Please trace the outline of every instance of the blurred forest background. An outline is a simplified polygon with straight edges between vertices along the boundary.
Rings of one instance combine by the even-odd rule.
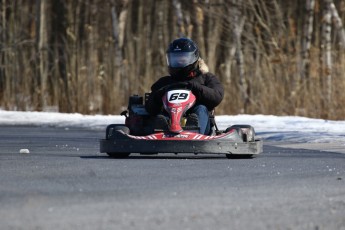
[[[345,0],[187,0],[0,0],[0,109],[28,111],[45,111],[76,112],[86,114],[119,114],[127,105],[128,97],[133,94],[142,95],[150,90],[150,85],[160,77],[167,74],[165,51],[168,45],[172,40],[182,36],[190,37],[197,42],[202,55],[212,72],[218,76],[224,85],[226,92],[223,102],[216,110],[216,114],[257,114],[296,115],[329,119],[345,119],[345,36],[343,25],[345,18]]]

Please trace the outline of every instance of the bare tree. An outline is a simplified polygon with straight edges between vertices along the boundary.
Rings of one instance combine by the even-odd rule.
[[[38,42],[39,60],[39,64],[41,84],[40,93],[41,102],[40,104],[42,110],[47,104],[48,93],[47,91],[48,69],[48,64],[49,66],[48,59],[48,38],[47,21],[48,1],[42,0],[40,0],[40,8],[39,29]]]
[[[7,41],[6,37],[7,33],[6,24],[7,20],[6,19],[7,1],[5,0],[1,3],[0,7],[1,13],[0,36],[1,34],[0,40],[1,38],[0,47],[1,52],[0,55],[0,99],[1,101],[5,101],[8,97],[6,94],[7,88],[6,66],[8,65],[6,56],[5,51],[7,45]]]
[[[304,26],[304,35],[302,44],[302,48],[301,77],[303,79],[307,78],[308,80],[309,78],[310,56],[311,38],[312,40],[313,26],[314,14],[315,0],[306,0],[306,5],[305,10],[306,10]]]
[[[338,34],[340,46],[344,49],[345,47],[345,32],[343,26],[343,24],[341,18],[340,18],[337,10],[333,1],[329,1],[329,7],[331,12],[332,18],[333,16],[335,26]]]
[[[325,0],[325,3],[323,11],[323,15],[322,34],[322,42],[321,46],[323,58],[322,58],[324,70],[323,73],[326,83],[326,93],[327,103],[331,103],[332,87],[332,64],[331,43],[331,22],[332,18],[331,5],[332,1],[330,0]]]
[[[192,4],[192,10],[191,15],[192,21],[191,19],[192,25],[192,37],[196,42],[200,51],[201,54],[206,56],[206,52],[204,36],[204,30],[203,26],[204,22],[204,13],[203,8],[202,8],[197,0],[193,0]]]
[[[218,55],[219,49],[219,39],[223,33],[229,33],[231,24],[231,18],[228,13],[230,10],[228,6],[222,8],[222,4],[218,1],[207,2],[208,9],[202,9],[197,1],[193,3],[196,10],[194,11],[199,12],[200,18],[205,21],[204,25],[205,29],[205,35],[203,40],[205,41],[204,47],[201,51],[201,55],[206,60],[209,67],[212,72],[216,71],[217,65],[217,58],[214,58]],[[231,65],[231,61],[223,61],[227,64]],[[198,36],[201,35],[197,32]],[[227,41],[231,39],[226,39]],[[230,35],[227,37],[231,37]]]
[[[183,23],[183,15],[181,7],[181,4],[179,0],[173,0],[173,5],[175,9],[177,21],[177,27],[178,31],[177,36],[180,37],[186,36],[186,35]]]
[[[242,49],[241,37],[245,19],[244,15],[242,13],[241,1],[233,0],[231,2],[232,7],[231,8],[231,15],[230,13],[233,23],[233,27],[232,28],[233,34],[232,34],[235,47],[236,47],[236,51],[235,56],[237,65],[239,81],[239,87],[242,100],[243,106],[241,110],[241,113],[245,113],[249,102],[248,87],[245,77],[244,65],[244,61]]]
[[[269,1],[255,0],[194,0],[190,1],[172,0],[115,0],[109,1],[101,0],[69,1],[55,0],[20,0],[16,1],[2,0],[0,4],[0,107],[5,109],[28,110],[41,110],[53,105],[61,111],[88,113],[118,113],[127,102],[128,96],[132,94],[142,94],[150,90],[151,84],[161,76],[167,74],[165,51],[169,42],[179,36],[188,36],[197,42],[202,56],[208,64],[211,71],[220,78],[226,89],[224,102],[217,109],[218,114],[247,113],[295,114],[306,116],[341,118],[345,116],[345,109],[340,105],[345,99],[344,86],[345,42],[343,1],[325,0],[288,1],[274,0]],[[327,104],[327,109],[322,109],[321,103]],[[337,112],[328,113],[332,109]]]

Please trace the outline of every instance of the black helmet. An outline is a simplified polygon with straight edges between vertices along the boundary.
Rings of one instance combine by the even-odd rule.
[[[199,50],[197,46],[191,39],[185,38],[180,38],[173,41],[169,46],[167,50],[166,57],[170,75],[174,77],[184,78],[189,76],[191,72],[195,71],[197,68],[197,62],[199,58]]]

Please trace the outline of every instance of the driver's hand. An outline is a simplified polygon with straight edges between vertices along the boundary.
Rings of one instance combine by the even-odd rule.
[[[196,90],[197,92],[200,87],[200,84],[196,82],[192,81],[189,81],[188,83],[188,87],[191,91],[195,92]]]

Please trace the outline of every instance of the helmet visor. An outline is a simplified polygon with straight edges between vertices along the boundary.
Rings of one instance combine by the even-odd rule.
[[[182,68],[194,63],[196,60],[197,62],[197,56],[196,58],[195,52],[170,52],[172,53],[167,53],[166,58],[167,56],[167,63],[169,67],[178,68]]]

